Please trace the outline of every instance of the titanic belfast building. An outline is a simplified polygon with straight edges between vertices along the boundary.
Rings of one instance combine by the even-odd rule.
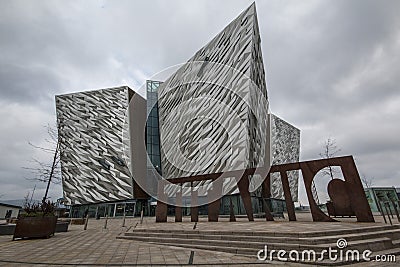
[[[55,96],[60,145],[63,190],[65,203],[71,206],[71,216],[78,217],[87,209],[91,216],[137,216],[143,210],[146,215],[153,215],[157,201],[157,185],[161,178],[167,181],[182,177],[213,174],[258,167],[262,167],[298,161],[300,151],[300,131],[296,128],[270,112],[259,30],[255,4],[252,4],[164,81],[146,80],[146,98],[141,97],[135,90],[125,86]],[[270,183],[267,187],[260,177],[249,177],[251,197],[254,213],[262,213],[266,204],[272,211],[286,209],[280,176],[271,174]],[[220,214],[229,214],[231,202],[236,214],[246,214],[236,183],[225,178],[221,191]],[[188,195],[195,190],[200,198],[206,199],[212,185],[211,181],[204,180],[188,186],[180,184],[180,190],[184,201],[181,206],[190,206]],[[298,201],[298,172],[290,172],[288,178],[293,201]],[[177,186],[165,186],[163,194],[172,200],[177,193]],[[207,214],[207,203],[199,202],[199,214]],[[168,211],[171,215],[174,211],[174,204],[171,200]],[[184,215],[189,215],[190,209],[183,208]]]

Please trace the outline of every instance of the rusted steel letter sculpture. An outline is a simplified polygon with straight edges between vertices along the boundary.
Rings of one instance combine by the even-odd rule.
[[[312,193],[312,183],[317,173],[322,169],[329,166],[337,166],[341,168],[345,180],[336,181],[329,187],[333,188],[329,193],[333,199],[336,199],[337,203],[356,215],[358,222],[375,222],[363,188],[354,160],[352,156],[346,156],[340,157],[276,165],[272,166],[268,171],[266,168],[254,168],[243,170],[176,178],[167,180],[174,184],[181,184],[187,182],[191,182],[208,180],[212,180],[214,184],[213,190],[209,192],[211,195],[220,194],[222,187],[222,180],[217,180],[218,178],[235,177],[246,212],[249,221],[253,221],[253,211],[251,203],[251,197],[248,189],[249,185],[248,175],[260,175],[265,178],[263,188],[263,197],[270,197],[270,173],[280,172],[288,215],[290,221],[296,221],[295,209],[290,190],[287,171],[300,170],[302,174],[309,203],[312,215],[313,221],[323,221],[330,222],[337,221],[328,216],[319,208],[314,199]],[[166,196],[164,192],[164,187],[167,181],[159,181],[158,198],[156,213],[156,222],[167,222],[167,211]],[[220,204],[220,198],[209,203],[208,211],[209,215],[208,217],[209,221],[218,221],[218,216]],[[191,207],[192,221],[198,221],[197,207]],[[266,204],[265,203],[266,220],[273,220],[272,216]],[[196,200],[198,196],[196,191],[191,191],[192,199]],[[181,221],[181,215],[176,215],[177,221]],[[181,195],[178,195],[178,199],[181,199]],[[336,192],[340,189],[340,194]]]

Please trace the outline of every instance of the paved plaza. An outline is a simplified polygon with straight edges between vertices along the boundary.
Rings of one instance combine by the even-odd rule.
[[[104,229],[105,219],[98,220],[90,219],[87,230],[83,230],[83,225],[70,225],[69,232],[59,233],[49,239],[38,239],[11,241],[12,236],[0,236],[0,266],[131,266],[176,266],[189,265],[192,257],[192,265],[211,266],[248,266],[252,265],[263,266],[283,266],[283,262],[276,261],[268,263],[258,261],[256,256],[244,256],[227,253],[152,244],[138,241],[116,239],[121,235],[128,231],[144,229],[176,229],[188,230],[193,229],[194,223],[189,222],[189,218],[185,218],[183,223],[174,223],[172,216],[167,223],[155,223],[155,218],[144,218],[142,225],[139,218],[126,219],[126,227],[122,227],[123,219],[108,219],[107,229]],[[234,231],[239,229],[243,231],[261,231],[292,232],[327,231],[337,229],[354,229],[372,225],[368,224],[350,222],[338,223],[312,223],[304,221],[294,222],[288,222],[283,220],[272,222],[266,222],[260,218],[253,222],[249,222],[239,217],[237,222],[228,222],[229,218],[223,218],[217,223],[208,223],[205,218],[200,218],[200,222],[196,226],[197,230]],[[387,264],[369,262],[371,263],[359,263],[350,266],[397,266],[393,263]],[[297,266],[300,264],[292,263],[286,265],[291,266]],[[373,225],[383,225],[381,222]]]

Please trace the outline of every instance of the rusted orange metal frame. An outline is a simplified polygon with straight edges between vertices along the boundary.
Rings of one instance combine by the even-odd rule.
[[[221,195],[222,185],[222,179],[230,177],[235,177],[246,212],[249,222],[254,220],[250,194],[248,189],[249,183],[248,176],[257,174],[266,177],[263,186],[263,197],[269,197],[270,193],[270,173],[279,172],[281,178],[289,220],[296,221],[295,209],[290,190],[287,171],[301,170],[313,220],[313,221],[336,221],[328,216],[319,208],[314,199],[312,193],[312,183],[317,173],[322,169],[329,166],[337,166],[341,168],[346,186],[349,192],[351,192],[350,198],[351,206],[355,213],[358,222],[375,222],[363,188],[354,160],[352,156],[346,156],[327,159],[323,159],[292,163],[276,165],[273,165],[269,170],[263,167],[217,173],[183,177],[160,181],[158,187],[158,199],[156,211],[156,222],[167,222],[167,204],[164,188],[166,183],[181,184],[188,182],[192,182],[208,180],[213,180],[213,189],[209,194],[214,197],[217,194]],[[208,204],[208,221],[218,221],[218,217],[221,198],[216,199]],[[191,207],[191,221],[198,221],[198,207]],[[182,219],[181,208],[176,209],[175,220],[180,222]],[[191,195],[192,205],[197,203],[197,191],[192,191]],[[264,203],[266,215],[266,220],[274,220],[268,208]],[[182,196],[180,192],[177,196],[176,204],[180,205]],[[217,181],[218,178],[223,178]]]

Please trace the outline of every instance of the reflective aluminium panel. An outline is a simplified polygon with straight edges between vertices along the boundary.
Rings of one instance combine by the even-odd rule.
[[[133,198],[133,183],[128,167],[132,160],[124,154],[123,147],[130,147],[129,128],[127,121],[127,115],[130,97],[135,93],[127,87],[118,87],[56,96],[56,105],[60,142],[62,174],[64,197],[69,204],[84,204],[129,199]]]

